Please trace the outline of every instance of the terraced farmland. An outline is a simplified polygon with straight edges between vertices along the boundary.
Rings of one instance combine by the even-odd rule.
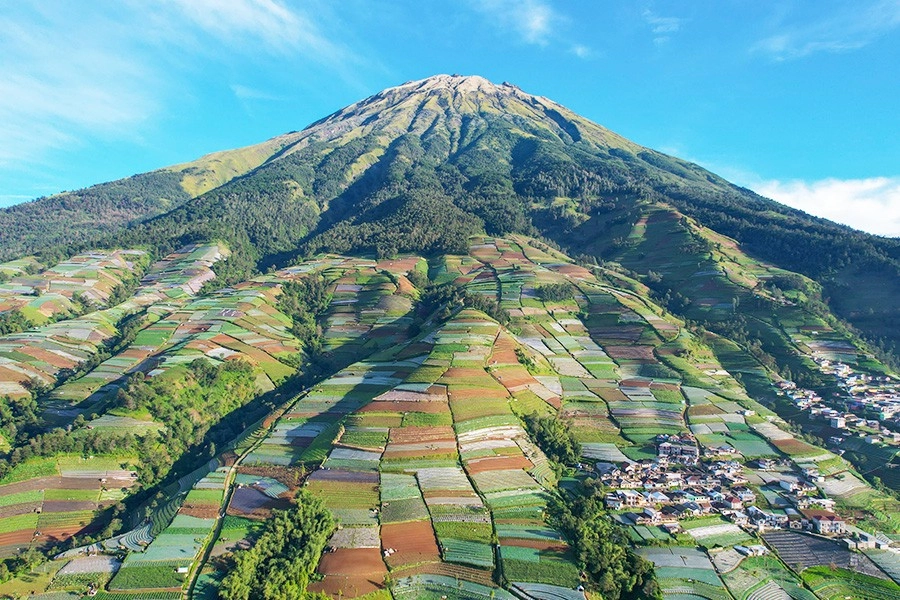
[[[130,341],[80,377],[71,378],[42,399],[44,411],[60,423],[73,423],[79,414],[93,417],[71,435],[109,439],[127,435],[163,441],[176,420],[120,401],[131,377],[178,387],[223,365],[246,364],[253,370],[249,403],[265,397],[250,417],[235,421],[226,445],[203,446],[191,468],[159,483],[159,497],[143,503],[148,517],[134,518],[115,535],[61,555],[70,565],[53,580],[52,589],[69,590],[95,578],[116,596],[188,593],[211,598],[235,553],[249,546],[276,510],[290,509],[300,487],[322,500],[339,524],[317,566],[319,578],[309,588],[336,597],[522,597],[584,598],[582,569],[572,542],[550,524],[548,503],[590,476],[593,462],[633,464],[656,458],[659,441],[673,435],[696,441],[701,456],[723,456],[730,460],[793,457],[822,462],[835,458],[785,431],[772,412],[751,399],[719,361],[715,353],[678,320],[639,294],[641,284],[612,269],[582,267],[550,248],[527,239],[475,237],[469,255],[378,260],[325,255],[238,284],[197,295],[224,249],[216,246],[192,246],[150,267],[133,299],[102,312],[139,315],[141,321]],[[130,496],[135,456],[110,452],[88,459],[72,454],[25,459],[0,482],[0,552],[98,532],[97,512]],[[753,540],[742,527],[714,516],[684,521],[684,531],[671,535],[655,524],[629,524],[627,534],[653,564],[666,597],[728,598],[761,568],[772,572],[771,585],[754,587],[741,597],[769,597],[782,592],[803,596],[802,583],[774,556],[768,562],[748,560],[720,578],[705,548],[716,554]],[[580,446],[582,468],[561,474],[525,430],[522,419],[531,414],[560,416]],[[290,285],[313,279],[321,283],[323,303],[304,332],[281,301]],[[456,305],[422,313],[425,272],[437,283],[453,283],[465,292]],[[113,568],[87,565],[83,554],[123,554]],[[318,361],[318,379],[304,371]]]

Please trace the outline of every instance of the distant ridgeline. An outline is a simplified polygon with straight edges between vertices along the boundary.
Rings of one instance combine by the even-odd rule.
[[[65,594],[100,589],[98,597],[213,598],[347,597],[564,598],[583,600],[594,590],[608,600],[669,597],[810,597],[833,585],[840,595],[897,598],[900,564],[882,547],[899,534],[900,412],[896,374],[900,313],[900,241],[867,235],[763,199],[692,164],[640,147],[548,100],[476,77],[439,76],[391,88],[298,131],[253,146],[0,211],[0,342],[0,594]],[[753,536],[770,526],[843,535],[851,525],[861,552],[796,530],[765,538],[774,555]]]

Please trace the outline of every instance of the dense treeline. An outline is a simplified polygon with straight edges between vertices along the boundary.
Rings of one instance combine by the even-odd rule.
[[[581,481],[575,489],[561,490],[559,495],[553,496],[548,506],[551,524],[563,533],[573,548],[578,565],[587,576],[590,588],[600,592],[605,599],[612,600],[626,599],[635,600],[649,599],[661,600],[662,596],[656,581],[652,564],[634,552],[623,529],[612,522],[603,504],[604,492],[598,479]],[[533,413],[523,418],[526,428],[532,438],[559,470],[565,465],[573,465],[580,457],[581,449],[571,432],[566,421],[555,416],[543,416]]]
[[[302,490],[297,498],[297,506],[286,511],[275,511],[273,517],[267,521],[265,529],[249,549],[236,551],[234,555],[234,564],[222,582],[218,596],[224,600],[301,600],[328,597],[324,595],[311,593],[306,590],[311,575],[316,568],[327,541],[335,527],[335,520],[320,500]]]
[[[417,311],[422,318],[426,317],[438,310],[437,318],[442,321],[449,319],[456,310],[463,308],[470,308],[481,311],[505,326],[510,320],[509,312],[502,308],[497,300],[484,295],[471,293],[464,288],[453,284],[445,284],[440,286],[432,285],[427,286],[419,301]]]
[[[158,377],[147,379],[140,373],[130,376],[117,393],[115,403],[126,410],[149,413],[154,420],[164,426],[159,432],[137,435],[131,433],[117,434],[90,429],[84,417],[79,415],[70,428],[56,428],[44,432],[35,398],[0,401],[0,432],[16,443],[14,448],[0,460],[0,478],[17,465],[31,458],[68,453],[104,455],[114,453],[138,453],[142,459],[137,468],[139,480],[145,487],[155,484],[167,475],[172,466],[190,449],[197,449],[204,441],[208,431],[230,413],[250,402],[257,395],[254,370],[246,361],[234,360],[215,365],[204,359],[197,359],[184,368],[176,368]]]
[[[314,354],[318,352],[321,346],[321,332],[316,318],[326,310],[329,305],[331,298],[325,278],[320,275],[310,275],[294,281],[284,282],[277,304],[279,310],[292,318],[291,332],[304,344],[304,348],[308,354]]]
[[[91,243],[104,231],[160,214],[188,200],[189,196],[179,185],[181,175],[172,172],[156,171],[72,192],[67,192],[6,208],[0,209],[0,261],[31,254],[41,254],[56,247],[73,247]]]
[[[18,333],[30,329],[33,325],[20,311],[16,310],[0,313],[0,335],[4,335],[14,333]]]
[[[137,451],[142,460],[137,469],[140,481],[146,485],[160,481],[174,464],[187,450],[202,442],[208,430],[225,416],[250,402],[257,394],[255,383],[256,375],[252,366],[244,360],[230,360],[215,366],[205,359],[196,359],[184,369],[174,368],[159,376],[148,379],[139,374],[132,376],[118,392],[117,403],[127,410],[145,411],[165,427],[155,435],[139,437]]]
[[[557,302],[572,299],[575,292],[575,287],[570,283],[565,282],[561,283],[545,284],[536,288],[538,296],[543,302]]]
[[[554,497],[548,507],[552,524],[562,532],[573,547],[579,564],[590,579],[591,587],[597,590],[606,600],[633,599],[662,599],[662,594],[654,576],[653,564],[633,551],[623,529],[612,522],[603,505],[604,491],[597,480],[589,480],[578,485],[577,489],[562,496]]]
[[[581,447],[569,428],[570,423],[556,416],[540,416],[536,413],[532,413],[524,418],[526,429],[548,457],[555,462],[565,465],[574,465],[581,455]]]

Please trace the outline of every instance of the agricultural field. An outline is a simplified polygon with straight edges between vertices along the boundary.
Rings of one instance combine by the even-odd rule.
[[[201,283],[215,277],[210,266],[224,255],[224,249],[214,246],[190,246],[151,266],[130,298],[114,306],[94,311],[66,320],[47,324],[22,332],[0,337],[0,393],[14,398],[28,396],[32,381],[52,388],[60,375],[77,371],[106,354],[109,345],[115,343],[120,323],[132,315],[151,310],[154,305],[164,304],[179,296],[185,297],[200,290]],[[148,355],[139,351],[127,353],[114,362],[92,369],[96,374],[90,373],[51,395],[47,408],[52,411],[59,411],[67,405],[83,401],[94,392],[140,363]],[[119,259],[124,265],[132,265],[128,271],[134,268],[134,261],[124,261],[131,251],[123,251]],[[134,259],[141,259],[145,253],[137,253]]]
[[[96,251],[75,256],[46,269],[35,259],[29,258],[0,264],[0,272],[11,277],[0,285],[0,314],[17,311],[35,327],[70,318],[90,309],[108,305],[117,287],[124,286],[136,281],[149,264],[149,258],[146,252],[139,250],[116,250],[112,251]]]
[[[742,468],[750,460],[767,458],[830,466],[838,457],[792,435],[772,411],[752,399],[732,375],[769,377],[757,364],[738,365],[723,338],[699,337],[648,298],[644,285],[610,266],[587,269],[541,243],[515,236],[509,239],[473,237],[469,255],[378,260],[325,255],[211,292],[202,287],[214,277],[211,265],[228,254],[223,246],[191,246],[149,267],[132,300],[69,321],[105,319],[111,326],[93,342],[97,349],[114,336],[123,317],[137,314],[141,321],[127,342],[79,377],[70,378],[42,399],[44,411],[61,424],[90,416],[74,436],[149,436],[161,441],[175,422],[117,400],[131,374],[178,388],[199,358],[216,368],[239,360],[252,366],[252,398],[272,398],[265,411],[235,425],[240,433],[158,487],[159,495],[114,536],[59,555],[59,572],[46,587],[67,593],[95,581],[116,598],[188,593],[197,598],[213,597],[236,552],[248,548],[275,511],[291,508],[300,488],[322,501],[338,522],[309,589],[334,597],[397,598],[503,598],[512,593],[584,600],[582,573],[570,543],[548,523],[548,503],[559,488],[593,475],[595,463],[634,465],[656,459],[660,440],[684,438],[696,444],[701,457],[720,457]],[[807,567],[859,568],[866,556],[823,562],[834,548],[803,546],[794,538],[765,537],[778,556],[738,559],[734,545],[757,543],[747,529],[716,515],[680,519],[682,530],[671,535],[658,525],[627,521],[618,513],[639,553],[653,563],[665,597],[743,598],[810,597],[793,570],[798,557]],[[0,551],[11,553],[26,544],[37,548],[96,530],[95,514],[132,493],[135,455],[83,457],[70,455],[23,460],[0,483]],[[526,431],[525,417],[558,414],[580,446],[578,472],[560,473]],[[464,289],[466,305],[427,315],[420,310],[425,278]],[[282,300],[311,279],[319,283],[320,303],[304,330]],[[848,502],[871,489],[840,465],[827,472],[821,489]],[[702,287],[749,275],[729,266],[697,281]],[[88,567],[85,554],[124,555],[112,568]],[[746,468],[747,485],[759,486],[782,476]],[[656,235],[660,217],[651,215],[634,236]],[[773,502],[784,495],[763,486],[759,502]],[[711,287],[707,311],[726,311]],[[720,576],[712,564],[726,553],[732,560]],[[315,379],[303,371],[315,360],[321,369]],[[766,577],[766,584],[746,587],[754,577]]]

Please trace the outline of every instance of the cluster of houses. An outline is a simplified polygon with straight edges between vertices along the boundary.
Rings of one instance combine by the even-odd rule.
[[[610,510],[621,511],[623,520],[639,525],[658,525],[673,533],[679,530],[679,520],[711,514],[720,514],[741,527],[763,531],[769,529],[800,529],[827,535],[845,535],[846,523],[833,512],[834,500],[815,497],[818,488],[813,483],[823,479],[815,465],[799,465],[800,474],[779,476],[774,484],[786,507],[768,510],[756,506],[757,494],[750,488],[741,463],[735,460],[713,460],[700,462],[698,447],[690,443],[688,436],[668,436],[659,442],[657,459],[617,464],[602,461],[595,464],[595,471],[608,492],[605,497],[605,504]],[[778,461],[761,459],[757,462],[760,470],[769,471],[779,467]],[[673,469],[672,461],[683,465]],[[687,450],[693,445],[694,453]]]
[[[864,438],[865,442],[872,444],[900,444],[900,385],[886,377],[855,373],[850,366],[814,354],[813,358],[822,372],[836,377],[844,394],[834,402],[827,401],[812,391],[798,388],[794,382],[784,381],[778,383],[779,393],[787,398],[800,409],[809,411],[811,416],[827,421],[830,427],[841,432],[829,437],[829,444],[838,449],[848,436],[854,435]]]

